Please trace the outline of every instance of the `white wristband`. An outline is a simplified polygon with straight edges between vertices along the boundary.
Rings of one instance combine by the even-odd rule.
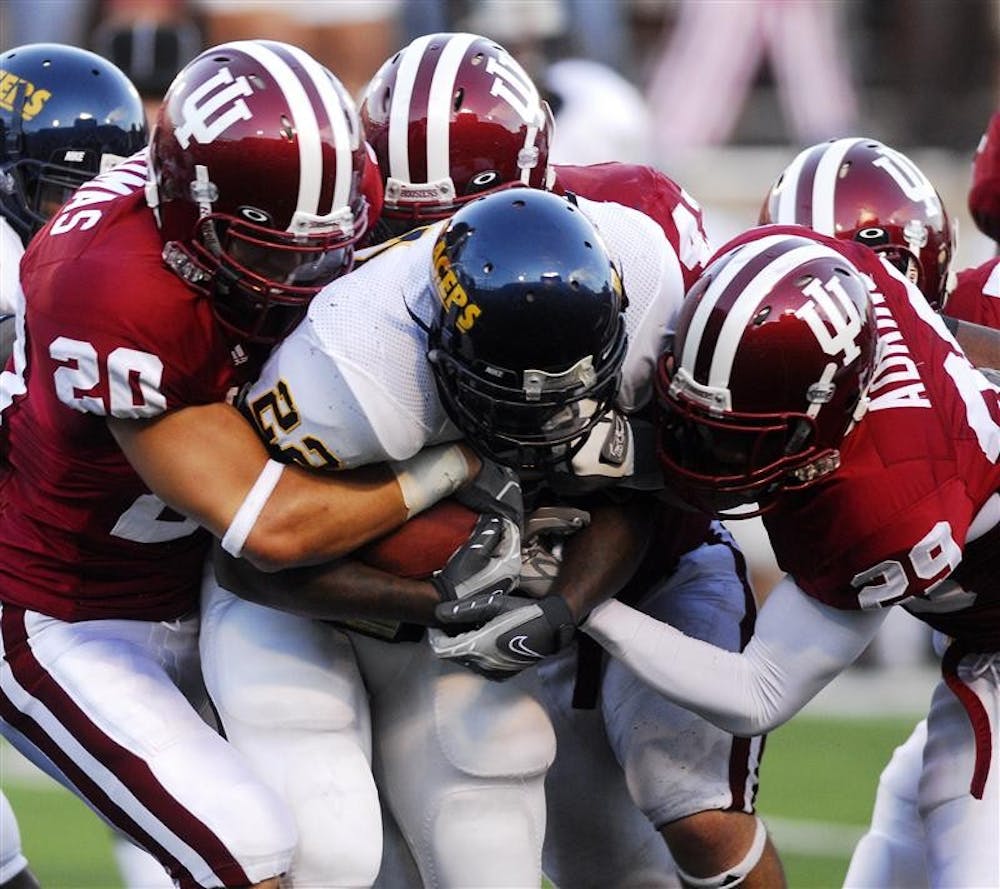
[[[407,518],[412,517],[458,489],[469,477],[469,465],[459,445],[449,444],[425,448],[409,459],[402,461],[394,461],[389,464],[396,476],[407,508]]]
[[[284,468],[284,464],[269,459],[238,509],[221,541],[222,548],[234,558],[240,558],[245,541],[274,489]]]

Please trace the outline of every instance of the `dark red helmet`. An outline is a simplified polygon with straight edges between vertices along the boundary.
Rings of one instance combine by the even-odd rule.
[[[163,101],[151,139],[150,206],[155,209],[163,237],[165,262],[191,285],[211,293],[220,323],[240,338],[252,342],[272,342],[286,334],[321,287],[352,267],[354,243],[366,232],[366,204],[361,188],[366,153],[354,102],[332,73],[299,48],[274,41],[255,40],[226,43],[203,52],[180,72]]]
[[[463,33],[443,33],[419,37],[386,61],[368,84],[360,108],[366,135],[375,151],[385,183],[384,218],[401,221],[396,230],[451,215],[461,204],[501,185],[518,182],[537,188],[546,186],[552,114],[529,76],[501,45],[485,37]]]
[[[972,183],[968,197],[968,208],[975,223],[982,232],[994,240],[1000,242],[1000,110],[991,117],[986,131],[981,138],[973,162]]]
[[[917,285],[934,309],[941,309],[946,298],[950,265],[955,252],[955,234],[940,195],[914,162],[905,155],[871,138],[844,138],[821,143],[803,150],[779,176],[765,199],[760,216],[760,223],[801,224],[823,234],[864,244],[882,254]]]
[[[765,510],[782,490],[806,487],[834,471],[839,464],[839,450],[871,377],[876,357],[876,327],[865,281],[854,265],[827,244],[804,237],[761,229],[757,236],[723,252],[700,277],[682,304],[672,349],[658,360],[656,385],[660,409],[657,451],[669,486],[691,504],[717,515],[750,502]]]

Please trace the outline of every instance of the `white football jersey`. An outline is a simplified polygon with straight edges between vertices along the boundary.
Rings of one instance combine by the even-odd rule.
[[[15,314],[18,306],[23,299],[19,278],[19,265],[24,249],[19,236],[4,218],[0,216],[0,315]]]
[[[264,435],[291,459],[318,468],[339,469],[410,457],[425,446],[459,438],[461,432],[450,422],[440,401],[428,360],[426,331],[435,313],[438,301],[430,285],[433,245],[445,221],[360,253],[358,268],[324,288],[312,301],[306,317],[274,351],[244,399]],[[684,293],[680,265],[660,226],[642,213],[622,205],[578,200],[579,205],[599,230],[620,271],[629,303],[625,313],[629,345],[618,399],[620,408],[628,412],[642,406],[651,396],[653,366],[671,328]]]

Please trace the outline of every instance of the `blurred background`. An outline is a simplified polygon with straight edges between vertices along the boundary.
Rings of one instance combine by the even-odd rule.
[[[333,70],[357,97],[384,60],[415,37],[439,31],[468,30],[497,39],[520,60],[548,97],[557,120],[552,162],[581,164],[615,160],[653,164],[679,182],[705,209],[708,234],[715,245],[753,224],[770,183],[801,148],[829,137],[871,135],[909,155],[936,185],[959,231],[955,270],[982,263],[998,248],[971,223],[966,204],[974,150],[1000,99],[1000,0],[0,0],[0,49],[45,40],[92,48],[122,68],[142,92],[151,121],[163,93],[178,70],[205,46],[233,39],[267,37],[301,45]],[[789,865],[792,886],[838,886],[854,843],[868,817],[877,774],[893,745],[905,739],[937,676],[926,628],[897,608],[892,621],[862,660],[801,716],[770,739],[760,802]],[[119,885],[110,863],[106,832],[84,809],[0,746],[0,776],[20,815],[28,853],[45,886],[105,889]],[[732,528],[749,555],[759,595],[765,595],[779,574],[759,522],[738,522]],[[61,837],[73,839],[62,852],[52,843]],[[817,770],[817,755],[829,764]]]

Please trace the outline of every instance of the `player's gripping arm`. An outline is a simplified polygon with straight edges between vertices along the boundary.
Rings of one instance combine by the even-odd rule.
[[[152,420],[108,419],[108,424],[124,455],[152,492],[170,506],[205,527],[235,555],[242,555],[264,570],[318,563],[339,557],[399,526],[405,519],[451,493],[479,470],[479,461],[467,447],[455,444],[426,449],[400,464],[371,466],[342,473],[317,473],[271,461],[255,431],[233,406],[217,403],[177,410]]]
[[[857,658],[873,638],[888,611],[842,611],[811,599],[787,576],[771,591],[758,615],[754,635],[742,653],[729,652],[693,638],[616,600],[597,606],[581,628],[662,694],[737,736],[753,736],[769,732],[795,715],[809,700]]]
[[[214,553],[215,576],[221,586],[247,600],[305,617],[332,621],[381,620],[402,621],[425,625],[434,623],[434,607],[442,601],[431,582],[399,577],[350,558],[331,563],[289,569],[264,575],[243,559],[235,559],[216,546]]]

